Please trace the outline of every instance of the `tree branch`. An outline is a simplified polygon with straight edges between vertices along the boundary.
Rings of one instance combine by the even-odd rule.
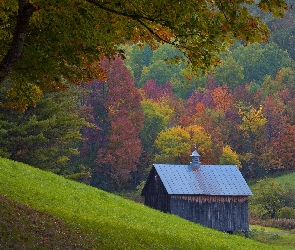
[[[97,2],[94,0],[86,0],[87,2],[96,6],[99,8],[109,12],[120,16],[124,16],[138,21],[139,19],[143,19],[148,21],[155,22],[155,21],[160,22],[164,20],[158,20],[154,18],[148,17],[146,16],[133,13],[133,14],[125,12],[122,12],[108,7],[102,4]]]
[[[28,32],[29,24],[30,19],[36,9],[32,4],[24,0],[18,0],[19,8],[17,17],[17,21],[12,41],[10,45],[10,47],[7,53],[3,59],[0,64],[0,84],[4,81],[6,77],[11,70],[15,63],[19,61],[21,57],[23,50],[24,42]]]
[[[142,15],[135,13],[137,14],[133,14],[116,10],[108,7],[102,4],[97,2],[94,0],[86,0],[87,2],[96,6],[99,8],[114,14],[127,17],[135,21],[136,21],[145,28],[155,37],[160,41],[174,45],[176,44],[174,44],[160,36],[160,35],[145,23],[144,21],[156,22],[161,23],[167,23],[167,21],[159,19],[146,16],[142,14]]]

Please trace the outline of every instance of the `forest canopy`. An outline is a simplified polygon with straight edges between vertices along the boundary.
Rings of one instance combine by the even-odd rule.
[[[283,15],[284,11],[288,8],[284,0],[271,1],[267,0],[256,1],[252,0],[216,1],[209,0],[197,1],[184,0],[180,1],[137,0],[133,1],[67,0],[60,1],[52,0],[0,0],[0,83],[9,89],[8,96],[11,100],[8,107],[21,109],[34,104],[43,91],[54,89],[63,89],[66,81],[78,83],[95,78],[103,79],[106,73],[99,67],[98,62],[102,55],[108,56],[123,54],[119,45],[129,43],[149,43],[153,48],[157,46],[157,42],[171,44],[183,52],[189,62],[198,70],[205,71],[213,65],[219,65],[219,58],[218,54],[236,39],[245,43],[266,41],[269,34],[268,28],[259,16],[252,15],[247,7],[255,5],[263,12],[270,12],[275,16]]]

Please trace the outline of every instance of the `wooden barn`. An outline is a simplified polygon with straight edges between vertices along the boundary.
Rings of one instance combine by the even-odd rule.
[[[248,198],[252,193],[241,173],[236,165],[201,165],[199,159],[200,156],[196,150],[191,154],[192,162],[188,165],[154,164],[144,187],[141,195],[145,197],[145,205],[152,207],[161,211],[177,215],[183,218],[200,224],[207,227],[226,232],[243,231],[247,237],[249,228],[248,221]]]

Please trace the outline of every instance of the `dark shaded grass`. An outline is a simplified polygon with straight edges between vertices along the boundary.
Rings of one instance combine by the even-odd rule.
[[[47,213],[38,211],[29,206],[21,204],[6,197],[0,194],[0,249],[91,249],[95,247],[95,235],[84,232],[78,227],[65,222]]]

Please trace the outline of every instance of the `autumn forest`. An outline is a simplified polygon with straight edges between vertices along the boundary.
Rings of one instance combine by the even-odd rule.
[[[204,72],[201,66],[199,71],[189,65],[190,57],[179,47],[160,41],[154,41],[150,44],[143,43],[138,39],[121,45],[116,56],[107,55],[98,57],[95,64],[90,64],[85,68],[94,71],[97,77],[86,78],[79,84],[72,84],[74,80],[54,76],[54,87],[44,88],[42,97],[33,85],[21,86],[17,89],[12,87],[13,78],[4,81],[0,89],[1,110],[0,115],[0,156],[23,162],[108,191],[127,189],[136,189],[146,178],[153,163],[173,163],[186,164],[190,162],[190,156],[195,144],[200,155],[202,164],[237,164],[246,179],[258,178],[275,173],[285,173],[295,171],[295,27],[295,11],[290,9],[283,18],[276,19],[267,14],[259,13],[271,32],[268,40],[263,42],[246,43],[239,40],[231,41],[229,47],[221,52],[220,59],[214,62],[214,67]],[[66,63],[58,66],[68,68],[67,72],[79,79],[81,67],[77,70]],[[50,69],[51,65],[40,64],[39,73]],[[30,37],[36,35],[39,30],[33,30]],[[58,73],[59,69],[53,67],[52,72]],[[55,58],[55,54],[48,57],[48,61]],[[28,69],[28,77],[35,77]],[[43,52],[37,48],[36,53],[40,53],[39,58]]]

